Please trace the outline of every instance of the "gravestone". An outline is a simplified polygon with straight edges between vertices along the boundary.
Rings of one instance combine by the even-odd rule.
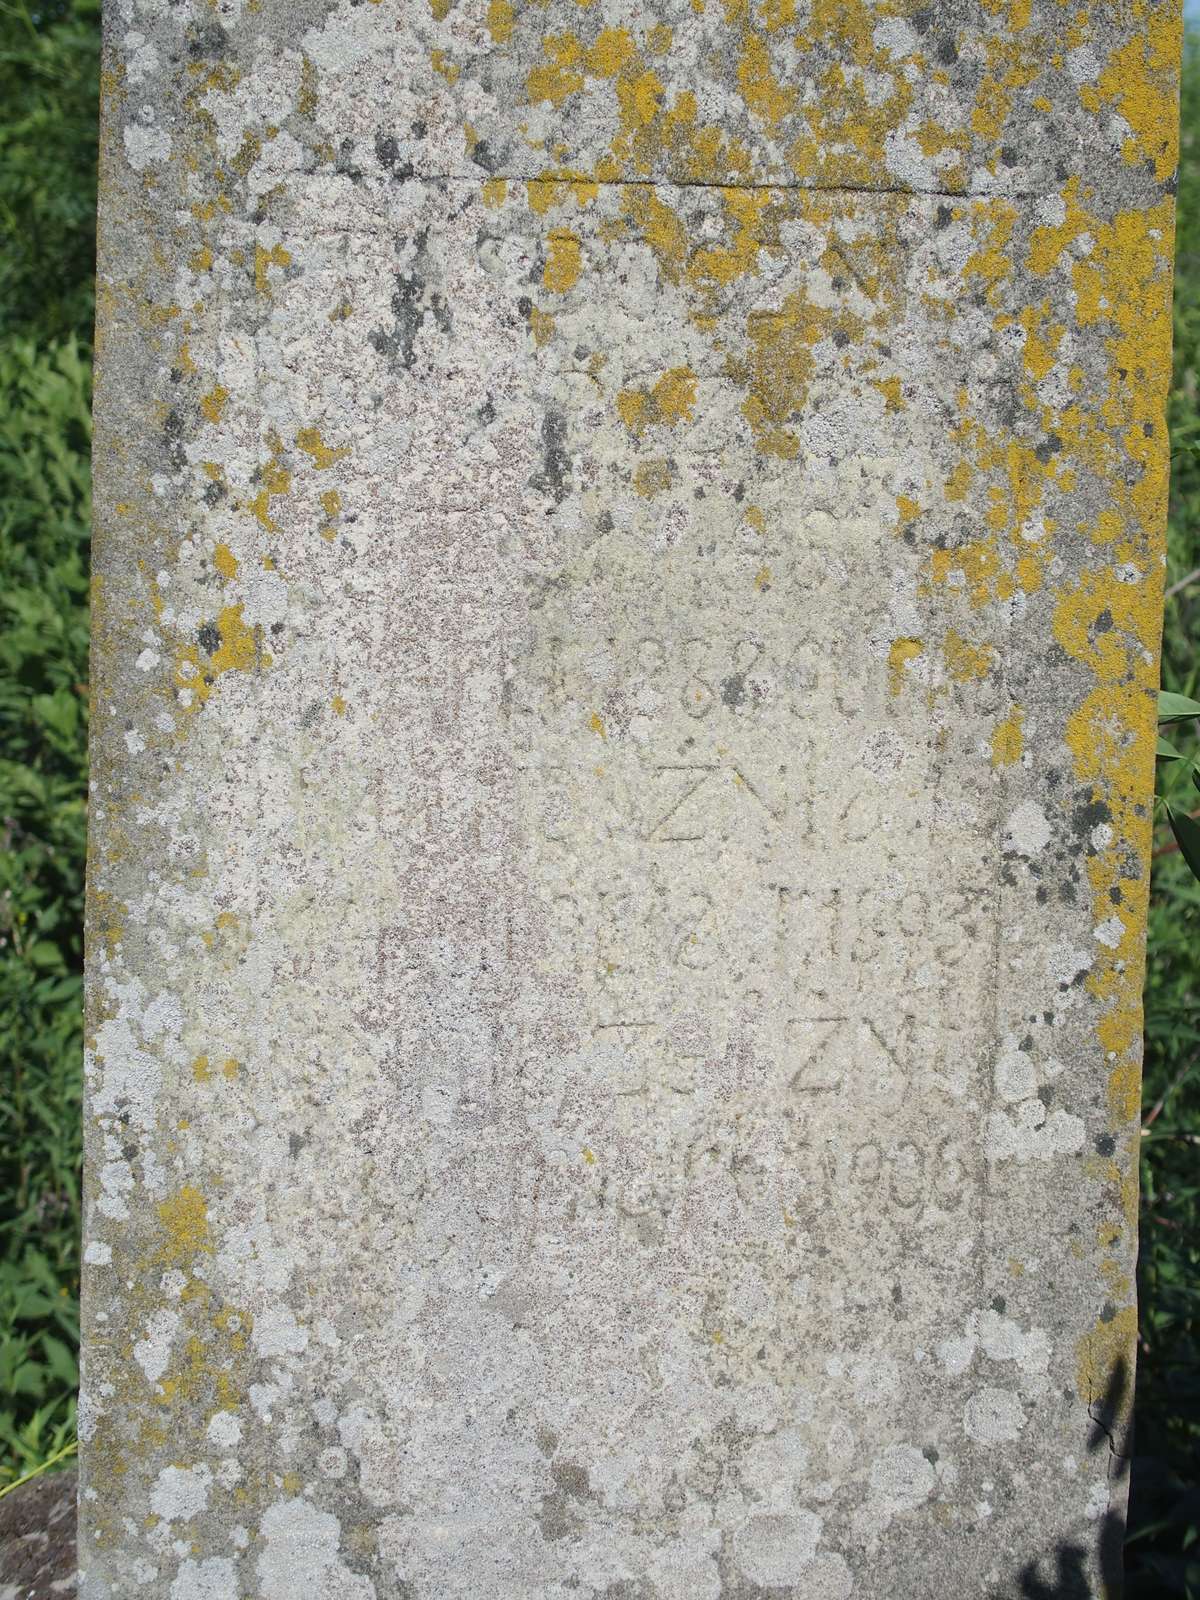
[[[1094,1595],[1116,1580],[1132,1385],[1140,1016],[1163,552],[1178,17],[1174,6],[819,0],[367,0],[108,0],[101,201],[81,1574],[87,1600],[329,1600],[605,1596],[611,1600]]]

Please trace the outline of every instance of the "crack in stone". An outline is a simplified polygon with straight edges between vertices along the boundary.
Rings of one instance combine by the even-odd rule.
[[[722,192],[802,192],[816,194],[855,194],[966,201],[993,200],[1038,201],[1057,197],[1057,191],[1034,190],[984,191],[960,191],[860,184],[811,184],[778,182],[741,183],[663,178],[632,178],[609,180],[596,179],[584,173],[565,173],[561,175],[496,173],[485,178],[466,173],[412,173],[408,181],[482,184],[492,182],[563,184],[583,184],[600,189],[620,189],[633,187],[706,190]]]

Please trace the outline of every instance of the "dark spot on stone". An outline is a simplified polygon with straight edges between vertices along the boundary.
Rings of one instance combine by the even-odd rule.
[[[1055,164],[1055,173],[1057,182],[1061,184],[1067,182],[1070,175],[1069,168],[1065,162],[1060,161]]]
[[[850,341],[850,335],[843,329],[836,329],[832,336],[835,347],[841,349],[846,347]]]
[[[924,34],[928,29],[932,20],[932,10],[920,10],[912,14],[909,20],[916,31],[920,34]]]
[[[1002,146],[1000,152],[1000,158],[1003,165],[1009,168],[1015,167],[1019,162],[1019,155],[1017,151],[1007,146]]]
[[[199,645],[208,655],[212,656],[220,648],[221,636],[219,631],[214,624],[206,622],[199,627],[197,635]]]
[[[721,686],[721,697],[726,706],[735,710],[745,699],[745,688],[743,675],[735,674],[724,680]]]
[[[494,421],[497,414],[493,399],[490,392],[476,414],[480,420],[486,427]]]
[[[938,45],[936,54],[939,62],[947,66],[955,64],[960,56],[954,40],[946,37]]]
[[[471,150],[471,161],[489,174],[494,174],[499,165],[499,161],[491,150],[487,140],[479,140]]]
[[[1038,885],[1035,898],[1038,904],[1045,904],[1049,897],[1049,891],[1045,885]]]
[[[1094,620],[1093,626],[1095,633],[1102,634],[1112,630],[1114,622],[1111,612],[1106,608],[1100,612]]]
[[[590,1491],[590,1481],[587,1469],[578,1463],[569,1461],[555,1462],[551,1468],[551,1477],[564,1493],[575,1499],[586,1499]]]
[[[529,296],[521,296],[517,301],[517,310],[524,318],[528,319],[532,313],[533,303]]]
[[[1106,1324],[1111,1323],[1116,1317],[1118,1313],[1118,1308],[1110,1301],[1106,1301],[1101,1310],[1099,1319],[1101,1323]]]
[[[1143,424],[1143,432],[1145,437],[1153,437],[1155,433],[1155,424],[1151,421],[1145,421]]]
[[[744,498],[745,494],[745,485],[744,481],[739,481],[733,491],[733,498],[736,503],[740,504]]]
[[[394,135],[375,134],[375,152],[377,160],[386,167],[393,169],[399,158],[399,145]]]
[[[575,1505],[589,1495],[589,1481],[586,1469],[573,1462],[554,1462],[549,1471],[555,1486],[552,1492],[544,1496],[537,1518],[544,1539],[550,1542],[573,1536],[581,1530],[583,1522]]]
[[[1072,814],[1072,824],[1078,836],[1083,837],[1088,836],[1098,825],[1108,822],[1111,817],[1110,808],[1102,801],[1092,801],[1076,807]]]
[[[177,408],[171,408],[164,419],[163,432],[169,458],[174,466],[182,467],[187,463],[182,441],[184,429],[183,419]]]
[[[1049,1026],[1053,1025],[1055,1015],[1052,1010],[1046,1010],[1043,1014],[1043,1020],[1046,1025]]]
[[[952,220],[952,212],[950,207],[944,204],[939,204],[936,210],[935,217],[935,226],[939,229],[943,229],[949,225]]]
[[[1032,1053],[1034,1042],[1032,1036],[1026,1035],[1018,1045],[1018,1049],[1024,1053]]]
[[[600,532],[605,535],[612,532],[614,525],[614,521],[611,513],[607,510],[603,510],[596,521]]]
[[[215,480],[208,483],[204,488],[202,497],[207,506],[213,508],[225,497],[227,490],[221,482]]]
[[[891,1286],[891,1298],[894,1304],[901,1304],[903,1297],[903,1291],[901,1283],[897,1282]]]
[[[177,384],[182,381],[183,375],[182,369],[177,367],[170,368],[170,382]]]
[[[270,631],[272,635],[277,636],[283,633],[285,624],[279,620],[270,625]]]
[[[561,503],[567,496],[569,489],[566,481],[570,472],[570,458],[565,449],[567,427],[565,415],[553,410],[548,410],[542,424],[543,469],[530,480],[532,486],[552,496],[557,503]]]
[[[427,133],[427,125],[424,120],[418,119],[411,123],[411,131],[414,137],[418,139],[423,139]]]
[[[188,41],[188,53],[195,59],[209,58],[224,55],[228,47],[228,34],[219,22],[214,21],[197,27],[191,31]]]
[[[1006,1300],[1004,1296],[998,1295],[992,1299],[991,1304],[992,1309],[999,1315],[1004,1315],[1006,1308]]]
[[[289,1154],[294,1159],[306,1145],[308,1141],[302,1136],[292,1132],[289,1136]]]
[[[122,1155],[127,1162],[133,1162],[138,1158],[139,1152],[137,1144],[131,1141],[125,1141],[122,1146]]]
[[[1111,902],[1118,905],[1122,903],[1122,894],[1119,885],[1114,885],[1110,888],[1109,895]]]
[[[339,175],[348,177],[355,184],[361,182],[363,176],[362,169],[353,163],[353,156],[355,147],[352,139],[344,138],[340,144],[334,165],[335,172]]]
[[[931,1465],[935,1465],[940,1458],[938,1450],[933,1445],[927,1445],[923,1447],[921,1452],[923,1456]]]
[[[1048,464],[1051,458],[1062,449],[1062,440],[1057,434],[1052,433],[1035,448],[1035,455],[1041,464]]]
[[[392,330],[377,329],[368,334],[368,342],[394,365],[398,364],[404,370],[411,370],[415,362],[415,342],[428,317],[432,317],[434,324],[441,333],[448,334],[452,327],[452,317],[443,297],[436,292],[428,292],[426,283],[415,268],[411,273],[396,273],[395,278],[396,288],[391,300],[394,322]],[[417,237],[417,263],[420,264],[427,232],[423,230]]]
[[[1047,1109],[1052,1103],[1054,1098],[1054,1090],[1052,1085],[1043,1085],[1037,1089],[1037,1097]]]
[[[1112,1135],[1107,1133],[1097,1136],[1094,1142],[1097,1153],[1104,1157],[1109,1157],[1114,1154],[1116,1147],[1116,1141]]]

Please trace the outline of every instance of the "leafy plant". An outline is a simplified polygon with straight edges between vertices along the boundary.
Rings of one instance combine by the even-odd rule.
[[[42,349],[19,339],[0,347],[0,573],[0,1054],[5,1078],[0,1103],[0,1447],[5,1457],[0,1476],[14,1476],[61,1447],[73,1429],[78,1286],[82,921],[86,731],[89,370],[85,349],[73,338]]]
[[[19,0],[0,0],[0,506],[0,1321],[0,1486],[35,1468],[69,1445],[74,1433],[78,1312],[82,891],[86,809],[87,556],[90,516],[90,366],[98,66],[97,0],[52,0],[35,8]]]
[[[100,0],[0,0],[0,242],[0,336],[32,332],[44,340],[90,334],[93,300]]]
[[[1141,1185],[1140,1315],[1136,1429],[1126,1561],[1128,1600],[1161,1600],[1168,1596],[1200,1597],[1200,881],[1200,827],[1194,814],[1200,805],[1200,654],[1197,650],[1200,589],[1200,45],[1187,39],[1183,66],[1174,310],[1174,371],[1168,411],[1172,449],[1167,598],[1164,623],[1161,719],[1153,880],[1149,914]]]

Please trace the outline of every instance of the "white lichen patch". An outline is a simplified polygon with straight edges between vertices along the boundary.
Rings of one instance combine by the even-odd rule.
[[[134,1358],[149,1382],[156,1383],[166,1371],[171,1359],[172,1342],[180,1324],[180,1316],[177,1311],[164,1308],[154,1312],[147,1321],[143,1338],[134,1344]]]
[[[205,1510],[208,1504],[212,1475],[207,1465],[199,1464],[190,1468],[170,1466],[160,1470],[150,1495],[150,1509],[166,1523],[179,1521],[188,1522],[197,1517]]]
[[[1010,1443],[1017,1440],[1026,1422],[1025,1412],[1019,1397],[1011,1391],[988,1385],[967,1400],[963,1415],[963,1426],[968,1436],[979,1443],[987,1445]]]
[[[183,1561],[171,1585],[169,1600],[239,1600],[241,1595],[234,1562],[228,1558],[211,1557],[198,1561],[188,1558]]]
[[[336,1518],[299,1498],[277,1502],[266,1511],[259,1528],[264,1547],[255,1564],[261,1600],[294,1600],[298,1589],[316,1600],[375,1600],[376,1587],[370,1580],[354,1573],[339,1557],[340,1529]]]

